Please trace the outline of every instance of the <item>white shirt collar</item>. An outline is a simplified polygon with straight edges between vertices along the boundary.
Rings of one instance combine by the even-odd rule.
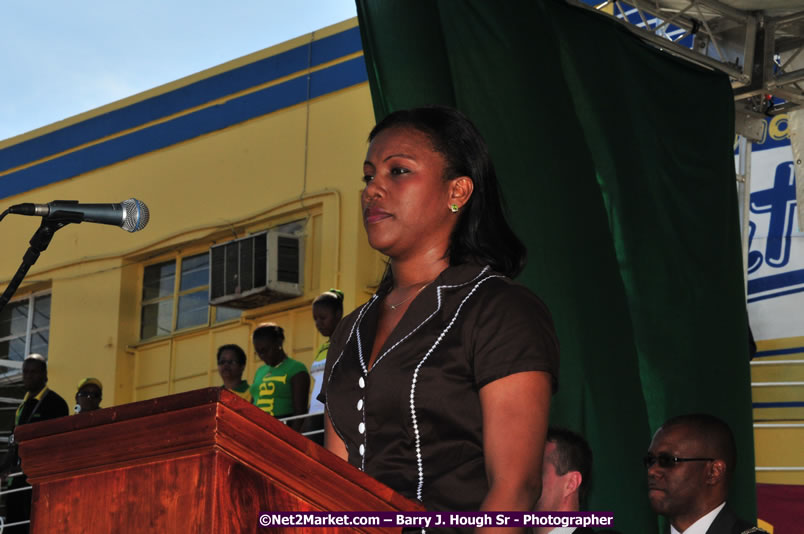
[[[715,518],[725,506],[725,501],[709,512],[698,519],[685,530],[681,533],[672,526],[670,530],[671,534],[705,534],[713,522]]]
[[[577,527],[557,527],[550,531],[548,534],[573,534],[575,531]]]

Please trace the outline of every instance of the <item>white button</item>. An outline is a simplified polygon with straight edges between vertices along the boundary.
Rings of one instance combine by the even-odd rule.
[[[359,447],[359,454],[364,457],[365,447],[362,443]]]
[[[357,405],[357,409],[358,411],[362,410],[363,404],[363,399],[359,399]]]
[[[364,434],[365,432],[365,424],[362,422],[361,422],[358,427],[359,432],[360,434]]]
[[[362,389],[365,388],[365,381],[363,377],[361,376],[359,379],[358,383],[360,388]]]

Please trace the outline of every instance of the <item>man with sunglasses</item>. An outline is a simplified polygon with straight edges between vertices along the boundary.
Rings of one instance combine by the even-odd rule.
[[[716,417],[706,414],[690,414],[672,418],[659,428],[653,438],[647,455],[644,459],[648,478],[648,497],[653,510],[668,519],[671,525],[671,534],[745,534],[764,531],[737,517],[726,504],[729,484],[736,464],[736,445],[730,428],[725,422]]]

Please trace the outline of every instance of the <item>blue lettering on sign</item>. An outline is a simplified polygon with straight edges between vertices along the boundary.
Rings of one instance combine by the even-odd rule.
[[[750,209],[752,213],[761,214],[770,213],[770,220],[767,235],[768,235],[764,257],[764,263],[772,267],[784,267],[789,261],[791,236],[795,219],[796,197],[793,164],[791,160],[777,166],[774,180],[774,184],[772,188],[759,191],[751,194],[751,200]],[[763,254],[757,250],[749,252],[749,273],[755,272],[763,264]],[[756,223],[750,222],[749,247],[756,231]]]
[[[773,269],[777,269],[787,266],[790,260],[791,240],[795,222],[796,199],[794,166],[792,160],[777,165],[772,188],[758,191],[751,194],[750,211],[754,214],[767,216],[767,237],[764,251],[751,249],[757,230],[757,224],[753,221],[749,222],[748,274],[755,273],[764,265]],[[790,288],[804,283],[804,269],[751,279],[748,283],[748,294],[773,292],[748,299],[749,302],[800,291],[804,288]]]

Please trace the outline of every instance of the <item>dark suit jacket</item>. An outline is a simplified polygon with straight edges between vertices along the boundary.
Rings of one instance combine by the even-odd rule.
[[[45,396],[42,398],[41,403],[34,398],[36,397],[31,397],[21,405],[19,422],[16,426],[57,418],[69,415],[69,409],[65,400],[60,395],[49,389]],[[18,469],[19,459],[16,444],[10,446],[5,455],[0,462],[0,475]]]
[[[743,520],[736,516],[727,505],[721,511],[717,516],[705,534],[739,534],[755,526],[753,524]]]

